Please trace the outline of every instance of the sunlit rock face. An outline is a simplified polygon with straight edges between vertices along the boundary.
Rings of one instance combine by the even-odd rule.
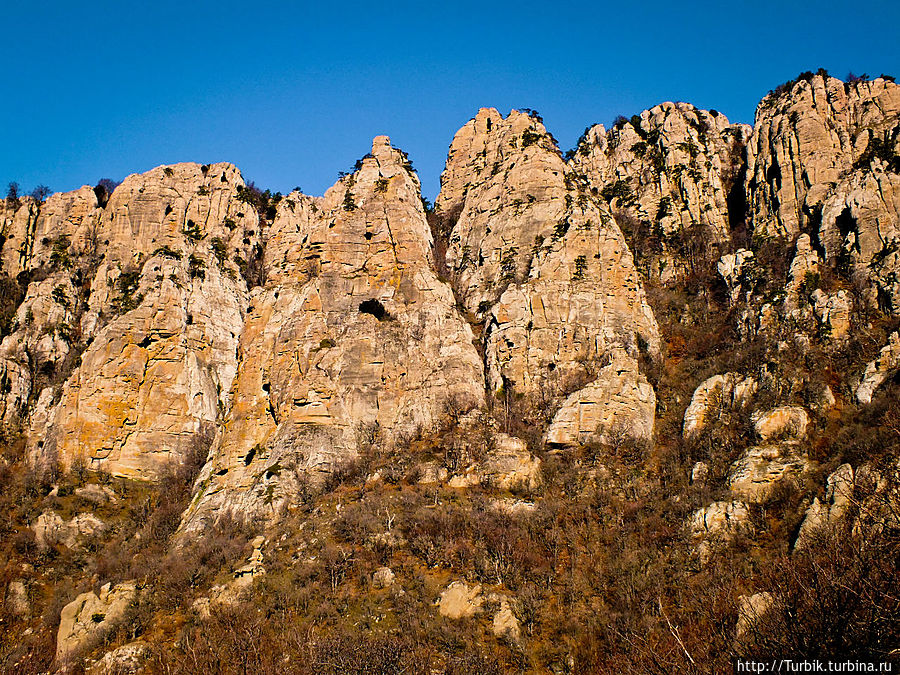
[[[245,181],[231,164],[178,164],[127,177],[104,205],[92,187],[50,196],[40,207],[28,253],[19,263],[33,278],[11,333],[0,347],[0,366],[8,385],[4,390],[5,418],[25,417],[36,458],[59,461],[66,466],[78,461],[116,475],[152,480],[169,461],[178,459],[197,434],[215,424],[225,406],[237,366],[237,346],[249,293],[239,266],[261,239],[257,212],[240,197]]]
[[[374,439],[401,447],[407,439],[436,425],[451,405],[463,411],[484,404],[483,371],[470,328],[457,311],[451,286],[438,280],[433,265],[431,235],[421,200],[419,183],[402,152],[391,147],[388,138],[379,136],[358,171],[341,179],[323,198],[313,199],[295,192],[283,200],[271,229],[267,246],[268,283],[253,292],[239,349],[239,368],[231,396],[233,403],[202,477],[196,503],[188,515],[187,528],[195,528],[229,509],[247,516],[266,515],[275,506],[291,503],[306,477],[315,480],[356,457],[364,444]]]
[[[900,86],[881,77],[871,81],[846,83],[823,74],[805,77],[764,98],[758,108],[750,147],[746,191],[751,204],[752,229],[757,235],[791,238],[805,232],[826,262],[842,276],[869,287],[868,303],[884,311],[900,312],[898,277],[900,240]]]
[[[552,408],[602,374],[613,350],[622,350],[634,363],[643,355],[654,359],[660,352],[659,332],[625,239],[605,203],[591,193],[586,179],[566,166],[554,141],[535,115],[513,111],[505,119],[494,109],[482,109],[454,138],[442,180],[442,191],[436,203],[438,214],[451,222],[446,262],[463,305],[478,320],[483,320],[488,388],[493,391],[528,395],[539,405]],[[568,443],[584,435],[581,429],[554,434]]]
[[[628,227],[633,236],[655,242],[656,255],[644,273],[668,282],[691,269],[690,250],[702,240],[704,246],[728,247],[733,222],[742,220],[745,203],[743,192],[743,171],[745,163],[745,146],[752,130],[748,125],[732,124],[721,113],[699,109],[688,103],[665,102],[626,120],[622,118],[609,130],[600,124],[588,127],[572,154],[568,165],[588,179],[592,192],[609,202],[622,228]]]

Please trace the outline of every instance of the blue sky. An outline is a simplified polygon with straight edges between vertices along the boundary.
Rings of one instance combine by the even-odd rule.
[[[165,0],[153,2],[7,2],[2,5],[0,53],[6,76],[0,106],[0,186],[15,179],[26,192],[41,183],[62,191],[180,161],[231,161],[260,186],[285,192],[296,186],[319,195],[370,148],[371,137],[383,133],[408,152],[423,181],[425,195],[434,198],[452,134],[482,107],[537,109],[564,149],[572,146],[586,125],[632,114],[666,100],[682,100],[721,111],[734,121],[751,122],[757,101],[770,89],[802,71],[825,67],[835,75],[900,73],[900,4],[895,1],[818,2],[594,2],[518,3],[474,2],[440,3],[394,1],[293,3]]]

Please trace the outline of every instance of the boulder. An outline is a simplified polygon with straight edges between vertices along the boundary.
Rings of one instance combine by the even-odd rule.
[[[712,414],[717,416],[724,412],[739,409],[744,406],[757,390],[757,383],[753,378],[745,377],[737,373],[726,373],[708,378],[695,389],[690,402],[684,413],[683,433],[684,439],[689,439],[701,431],[712,419]]]
[[[808,413],[802,408],[795,406],[782,406],[759,413],[753,415],[754,428],[758,436],[765,441],[781,439],[801,440],[805,438],[807,426],[809,422]]]
[[[758,503],[765,501],[771,494],[776,485],[785,479],[798,477],[809,468],[809,461],[801,455],[797,446],[791,443],[785,443],[780,445],[762,446],[753,446],[744,451],[740,458],[732,465],[728,482],[732,495],[747,502]]]
[[[85,649],[96,639],[101,639],[104,634],[113,630],[119,622],[125,618],[130,607],[137,597],[138,591],[134,582],[126,582],[113,586],[107,584],[101,588],[99,596],[91,591],[79,595],[62,609],[57,637],[56,657],[61,662]]]
[[[495,636],[507,639],[515,643],[519,641],[521,636],[521,631],[519,622],[514,612],[508,599],[504,598],[500,600],[499,607],[494,614],[492,622],[492,631]]]
[[[484,599],[481,593],[481,584],[476,584],[471,586],[462,581],[454,581],[441,594],[439,601],[439,613],[443,616],[453,619],[468,618],[481,611]]]

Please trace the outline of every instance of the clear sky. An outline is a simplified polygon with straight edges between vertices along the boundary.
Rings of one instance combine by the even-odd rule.
[[[0,58],[6,76],[0,101],[0,190],[13,179],[27,192],[39,183],[63,191],[178,161],[232,161],[257,185],[285,192],[298,185],[310,194],[321,194],[369,148],[373,135],[386,134],[409,154],[422,179],[425,195],[434,199],[451,137],[481,107],[537,109],[564,149],[572,146],[586,125],[638,112],[665,100],[681,100],[725,113],[732,121],[752,122],[756,103],[768,90],[804,71],[824,67],[842,79],[849,72],[900,75],[900,4],[897,0],[714,2],[479,2],[334,1],[293,3],[170,0],[90,3],[7,0],[0,5]]]

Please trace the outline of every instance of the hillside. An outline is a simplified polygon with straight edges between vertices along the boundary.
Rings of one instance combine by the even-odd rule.
[[[895,658],[900,651],[900,263],[900,89],[890,77],[843,82],[820,70],[779,86],[760,101],[752,128],[686,103],[666,102],[611,125],[589,125],[576,148],[564,154],[536,112],[482,109],[454,135],[434,207],[425,202],[412,163],[385,135],[321,197],[262,193],[231,164],[176,164],[129,176],[110,193],[104,186],[0,202],[0,434],[0,668],[3,672],[454,673],[727,673],[733,655]]]

